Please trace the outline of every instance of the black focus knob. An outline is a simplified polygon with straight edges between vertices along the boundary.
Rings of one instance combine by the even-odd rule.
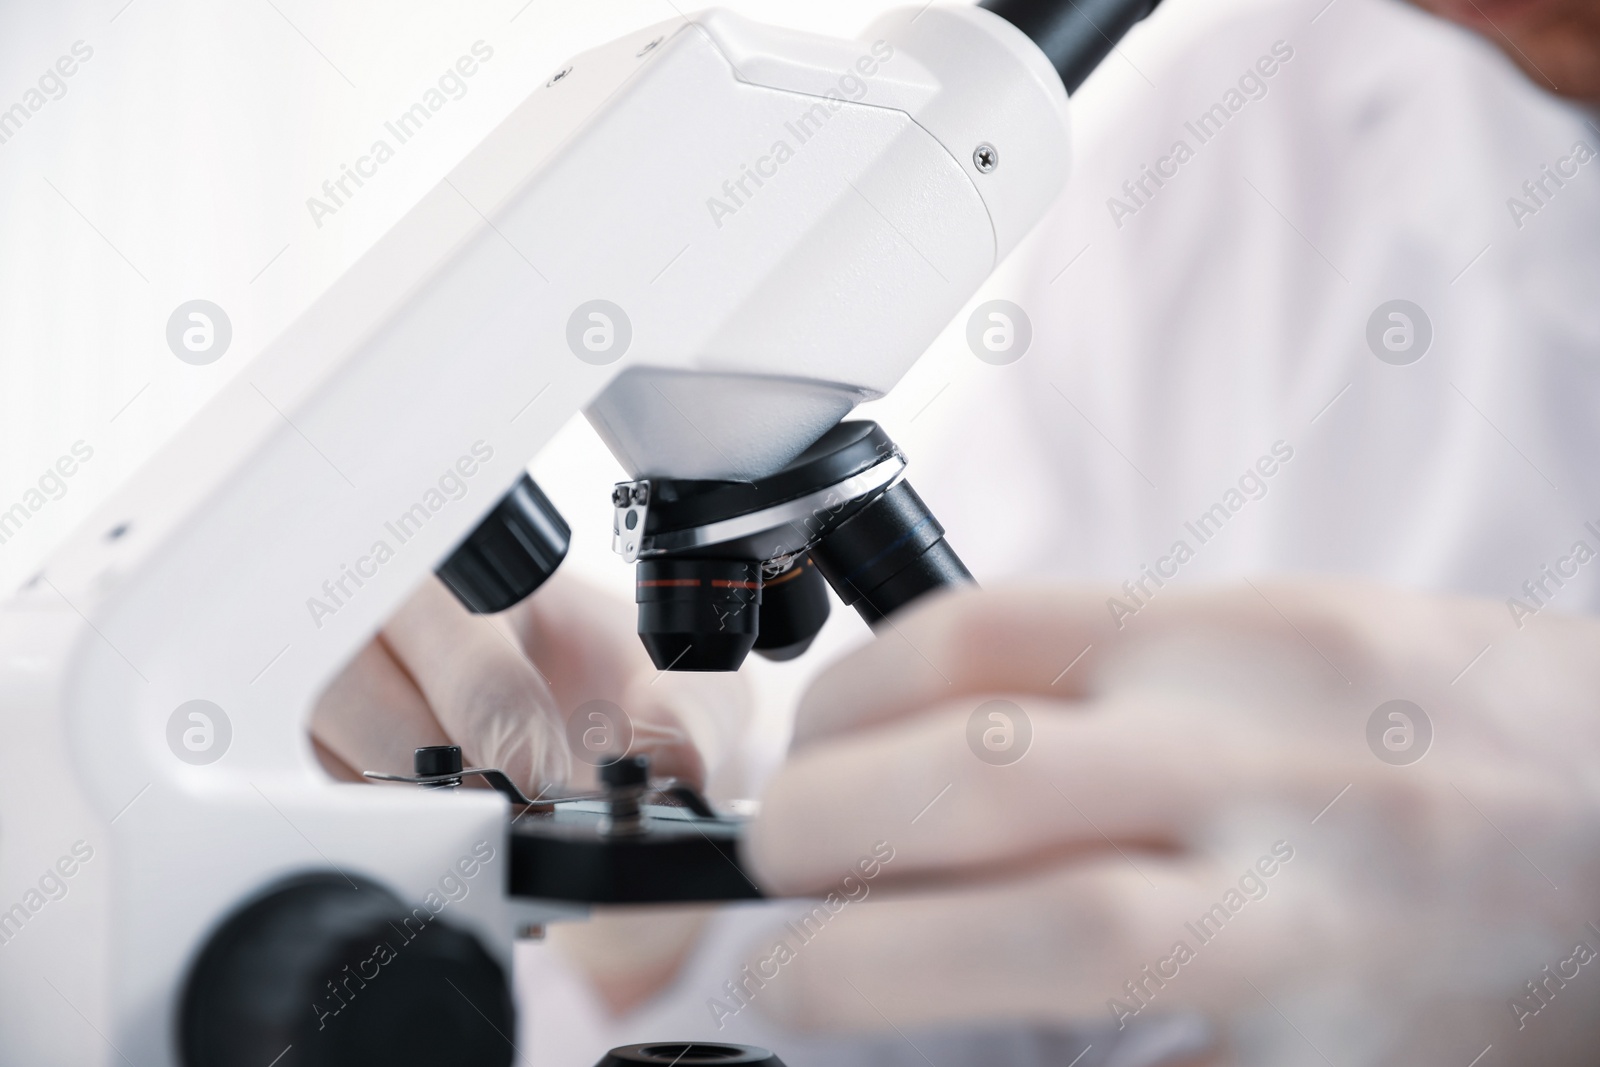
[[[752,1046],[699,1042],[659,1042],[613,1048],[596,1067],[641,1067],[645,1065],[692,1067],[715,1064],[719,1067],[785,1067],[780,1059],[767,1050]]]
[[[463,768],[462,750],[460,746],[452,745],[419,747],[414,750],[414,774],[425,777],[443,775],[459,774]]]
[[[523,600],[553,574],[567,554],[571,530],[556,508],[526,473],[512,489],[435,572],[471,612],[486,614],[500,612]]]
[[[599,776],[602,783],[610,787],[641,786],[647,784],[649,772],[649,757],[645,755],[623,756],[599,769]]]
[[[319,873],[285,882],[235,913],[209,939],[187,976],[179,1011],[178,1036],[184,1067],[378,1067],[429,1067],[449,1063],[507,1067],[514,1053],[505,1036],[515,1032],[514,1007],[504,970],[471,934],[450,925],[423,906],[408,909],[395,894],[369,881]]]

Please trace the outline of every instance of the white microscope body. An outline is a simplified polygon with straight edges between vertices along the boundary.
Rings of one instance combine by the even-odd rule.
[[[174,1014],[187,969],[213,929],[269,884],[310,869],[369,879],[409,902],[428,899],[464,857],[493,854],[469,879],[454,874],[443,915],[507,962],[517,925],[563,914],[503,892],[507,803],[495,792],[407,790],[332,783],[307,742],[308,713],[323,686],[500,498],[548,439],[581,410],[632,476],[745,480],[775,472],[862,401],[889,391],[1051,204],[1069,170],[1067,96],[1049,60],[1021,30],[986,9],[930,7],[892,12],[852,42],[771,29],[716,10],[664,23],[577,57],[515,111],[279,339],[267,348],[0,612],[0,708],[10,755],[0,782],[0,1064],[165,1066],[181,1062]],[[176,709],[198,699],[221,708],[226,722],[178,719],[192,749],[225,748],[214,763],[182,760],[169,740]],[[468,488],[460,500],[439,493],[438,479],[454,470]],[[580,309],[600,299],[623,311],[594,320]]]

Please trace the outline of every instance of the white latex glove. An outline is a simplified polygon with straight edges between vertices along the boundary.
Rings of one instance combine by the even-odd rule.
[[[1600,782],[1600,622],[1541,613],[1518,631],[1505,604],[1346,584],[1260,582],[1195,593],[1165,589],[1118,630],[1106,606],[1114,590],[1064,586],[950,594],[899,619],[872,644],[829,669],[802,700],[792,758],[770,785],[748,846],[756,873],[776,893],[872,891],[871,903],[843,903],[785,960],[763,945],[751,964],[772,977],[748,996],[752,1005],[795,1028],[882,1028],[1000,1018],[1138,1026],[1172,1011],[1201,1011],[1216,1024],[1216,1062],[1282,1067],[1292,1064],[1594,1065],[1600,1058]],[[983,729],[1004,727],[984,713],[969,745],[969,718],[996,697],[1024,708],[1033,735],[1026,756],[1006,767],[983,761]],[[1388,763],[1419,751],[1422,731],[1384,713],[1369,745],[1369,718],[1393,699],[1413,700],[1432,722],[1432,750],[1409,766]],[[888,847],[894,856],[864,880],[862,860]]]
[[[654,668],[634,632],[633,607],[559,573],[527,599],[498,616],[471,615],[439,581],[431,577],[329,686],[313,711],[312,732],[326,763],[347,777],[364,770],[411,774],[414,747],[459,743],[467,765],[500,767],[530,795],[560,783],[586,788],[595,780],[594,763],[610,752],[581,751],[569,742],[568,717],[589,701],[607,701],[631,721],[631,752],[651,754],[653,773],[700,783],[732,742],[749,706],[748,690],[735,675],[662,674]],[[609,737],[612,744],[625,740],[625,727]]]
[[[635,634],[633,607],[559,572],[531,596],[499,616],[473,615],[435,578],[430,578],[330,685],[314,708],[311,734],[326,767],[341,777],[357,779],[361,770],[411,774],[414,747],[459,743],[466,765],[501,767],[530,797],[563,786],[587,789],[596,784],[596,764],[631,734],[628,752],[650,754],[653,773],[701,784],[731,748],[750,711],[749,690],[737,675],[657,672]],[[703,918],[687,911],[641,931],[638,920],[599,908],[591,921],[555,931],[552,938],[590,980],[601,1000],[619,1014],[644,1000],[674,975],[691,949]],[[579,731],[568,730],[568,719],[592,700],[610,703],[605,727],[581,715]],[[600,751],[583,749],[585,730],[590,740],[604,742]],[[629,721],[620,730],[615,708]]]

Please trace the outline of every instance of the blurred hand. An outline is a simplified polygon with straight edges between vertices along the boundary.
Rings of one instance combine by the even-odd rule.
[[[595,782],[594,761],[610,753],[570,745],[566,719],[588,701],[605,701],[620,708],[631,723],[631,752],[651,755],[654,773],[703,784],[706,772],[730,746],[747,710],[748,694],[737,676],[666,674],[656,671],[635,635],[632,606],[559,573],[531,596],[499,616],[471,615],[438,579],[430,578],[328,687],[314,710],[311,731],[326,762],[349,778],[365,770],[410,774],[415,746],[459,744],[467,765],[500,767],[530,795],[562,783],[584,789]],[[605,744],[628,742],[622,735]]]
[[[1600,623],[1542,613],[1517,629],[1505,604],[1334,583],[1255,583],[1197,593],[1163,590],[1118,629],[1106,603],[1117,590],[1062,586],[951,594],[915,611],[821,677],[802,702],[791,760],[770,785],[748,846],[756,873],[774,893],[823,893],[887,843],[894,856],[872,880],[872,903],[843,905],[750,999],[761,1010],[796,1028],[875,1028],[1001,1018],[1138,1027],[1169,1012],[1201,1012],[1216,1024],[1218,1062],[1267,1065],[1460,1064],[1518,1064],[1594,1064],[1600,1034]]]

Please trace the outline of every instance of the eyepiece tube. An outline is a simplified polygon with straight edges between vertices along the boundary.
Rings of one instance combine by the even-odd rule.
[[[1052,62],[1069,94],[1074,92],[1131,28],[1154,10],[1161,0],[981,0],[979,5],[1006,19],[1033,40]]]

